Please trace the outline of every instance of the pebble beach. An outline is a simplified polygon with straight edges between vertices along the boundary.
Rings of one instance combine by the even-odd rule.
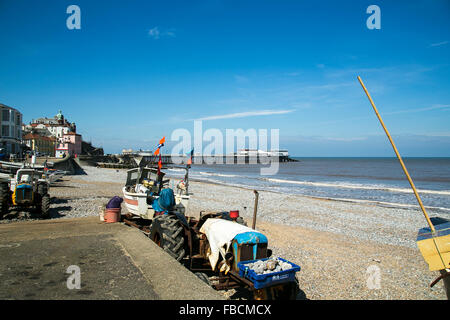
[[[286,259],[300,266],[302,270],[297,273],[302,299],[353,299],[357,300],[376,299],[412,299],[425,300],[446,299],[442,281],[430,289],[429,284],[438,276],[438,272],[430,272],[416,245],[415,240],[419,229],[426,226],[426,222],[421,212],[415,209],[382,207],[374,204],[329,200],[298,195],[290,195],[268,191],[260,191],[256,225],[256,229],[266,235],[274,256]],[[126,170],[106,169],[84,167],[85,175],[66,176],[49,188],[52,199],[51,210],[51,219],[63,219],[99,215],[99,208],[114,196],[123,196],[121,190],[126,178]],[[186,215],[198,216],[201,211],[222,211],[237,210],[251,227],[254,204],[254,195],[253,190],[242,188],[196,181],[190,181],[189,190],[192,194]],[[0,223],[14,223],[35,218],[24,213],[12,213]],[[123,204],[123,212],[127,211]]]

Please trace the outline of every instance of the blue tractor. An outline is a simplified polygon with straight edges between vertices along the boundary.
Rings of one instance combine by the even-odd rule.
[[[242,218],[236,215],[236,211],[201,214],[199,219],[187,217],[177,212],[156,216],[152,221],[149,229],[149,237],[171,256],[181,262],[201,279],[217,290],[244,289],[252,294],[254,300],[295,299],[299,292],[298,281],[295,274],[301,269],[296,265],[282,259],[283,261],[292,265],[291,270],[257,274],[246,266],[259,261],[264,262],[270,259],[272,252],[268,247],[268,238],[263,234],[250,228],[237,226],[247,226]],[[211,259],[214,243],[220,240],[216,234],[237,228],[241,228],[242,232],[237,233],[226,248],[220,248],[221,253],[217,256],[216,260]]]
[[[18,170],[14,178],[12,178],[7,181],[0,181],[0,218],[7,214],[10,208],[24,209],[28,210],[31,209],[36,212],[40,213],[41,217],[48,217],[50,208],[50,197],[48,193],[48,182],[42,178],[42,173],[34,169],[23,168]]]

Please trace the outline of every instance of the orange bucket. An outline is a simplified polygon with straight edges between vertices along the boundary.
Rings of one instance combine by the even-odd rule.
[[[105,211],[104,215],[104,219],[106,223],[112,223],[119,222],[121,219],[121,208],[106,208]]]

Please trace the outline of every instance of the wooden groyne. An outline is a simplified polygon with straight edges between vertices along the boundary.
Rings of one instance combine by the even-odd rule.
[[[137,167],[137,165],[121,163],[113,163],[103,162],[99,162],[98,164],[97,162],[97,167],[104,168],[123,169],[129,169]]]

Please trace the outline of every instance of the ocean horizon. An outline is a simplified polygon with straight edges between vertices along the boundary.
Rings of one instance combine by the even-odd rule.
[[[268,165],[254,164],[227,164],[193,165],[190,171],[190,179],[194,180],[252,189],[269,191],[342,201],[366,202],[377,205],[401,208],[418,208],[418,204],[411,187],[396,157],[291,157],[300,162],[291,162],[279,163],[279,170],[275,175],[265,176],[261,174],[261,168]],[[450,157],[404,157],[403,160],[425,206],[431,212],[450,214]],[[169,169],[169,175],[176,176],[182,172],[177,169]]]

